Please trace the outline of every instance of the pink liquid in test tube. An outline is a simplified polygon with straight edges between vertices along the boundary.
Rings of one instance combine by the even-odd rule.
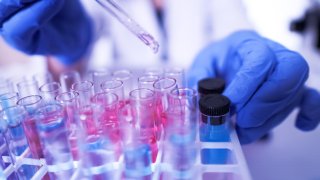
[[[102,114],[99,119],[98,123],[104,136],[106,136],[111,142],[111,143],[115,145],[117,154],[119,157],[121,153],[121,144],[119,130],[118,113],[119,103],[117,94],[104,92],[103,93],[99,93],[94,96],[93,98],[93,102],[98,105],[102,106]]]
[[[166,77],[164,78],[162,78],[156,81],[153,86],[156,94],[156,112],[157,116],[156,121],[156,126],[160,129],[161,127],[165,128],[166,126],[167,120],[167,116],[166,112],[169,106],[169,102],[168,98],[169,94],[172,90],[177,88],[176,81],[175,79]],[[163,132],[157,132],[161,134]]]
[[[140,142],[145,144],[149,144],[152,152],[152,161],[155,162],[158,152],[158,148],[156,135],[157,133],[157,129],[155,125],[156,116],[155,111],[155,102],[154,100],[155,94],[153,90],[141,88],[137,89],[130,92],[130,103],[132,110],[133,108],[133,112],[132,114],[134,118],[136,131],[138,136],[137,138]]]
[[[68,135],[68,139],[70,144],[71,149],[73,158],[75,160],[79,160],[78,143],[77,130],[78,132],[78,118],[77,109],[79,105],[78,97],[78,93],[74,92],[66,92],[60,94],[55,98],[57,102],[58,102],[63,106],[65,111],[67,114],[66,126],[69,133]]]
[[[23,120],[22,123],[24,129],[30,148],[31,153],[34,158],[44,158],[42,148],[40,142],[40,140],[36,125],[35,112],[38,108],[42,106],[42,97],[37,95],[32,95],[34,96],[28,96],[21,99],[16,103],[21,106],[26,110],[27,114],[26,119]]]

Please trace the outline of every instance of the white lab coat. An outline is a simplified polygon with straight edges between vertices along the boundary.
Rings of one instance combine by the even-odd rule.
[[[166,37],[159,26],[151,0],[118,0],[119,4],[140,24],[158,40],[160,44],[160,49],[158,54],[154,54],[121,24],[102,8],[94,1],[82,0],[90,15],[94,20],[96,34],[90,58],[91,67],[95,68],[101,66],[112,66],[116,65],[134,68],[142,68],[148,66],[157,66],[163,63],[163,54],[167,55],[168,62],[167,64],[186,68],[190,65],[197,54],[208,43],[213,40],[221,39],[235,30],[251,28],[246,18],[245,12],[240,0],[165,0],[164,13],[164,22]]]

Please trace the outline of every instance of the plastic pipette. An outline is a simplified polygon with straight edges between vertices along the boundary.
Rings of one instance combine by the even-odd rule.
[[[140,39],[143,43],[151,48],[154,53],[157,53],[159,48],[159,44],[154,38],[151,34],[146,31],[134,20],[116,3],[112,0],[96,0],[100,5],[114,17],[121,23],[130,31]]]

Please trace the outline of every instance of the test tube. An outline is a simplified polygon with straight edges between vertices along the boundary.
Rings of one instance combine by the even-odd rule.
[[[102,115],[100,116],[98,124],[101,129],[104,136],[108,137],[108,138],[112,144],[114,144],[117,153],[117,157],[119,157],[121,152],[121,141],[119,132],[119,128],[118,113],[119,103],[117,95],[113,93],[102,92],[97,94],[93,97],[93,102],[96,104],[100,105],[102,108]]]
[[[111,0],[96,0],[100,5],[121,23],[131,32],[137,37],[146,45],[151,48],[154,53],[158,53],[159,44],[154,38],[151,34],[144,30],[140,25],[136,23],[136,21],[129,16],[115,1]]]
[[[3,94],[11,92],[14,92],[14,89],[11,82],[9,80],[5,79],[0,79],[0,95]]]
[[[10,138],[8,128],[8,123],[5,117],[3,117],[4,113],[3,111],[0,111],[0,124],[1,142],[1,146],[2,146],[6,147],[1,149],[4,151],[1,151],[1,158],[3,155],[8,156],[9,156],[11,165],[15,165],[16,163],[16,158],[14,154],[10,151],[10,146],[9,141],[10,143]],[[23,178],[25,176],[17,169],[15,169],[11,176],[7,177],[10,179],[10,178],[15,179]],[[0,160],[1,163],[1,167],[4,168],[6,167],[5,163],[2,161],[2,157]]]
[[[123,82],[119,80],[107,80],[101,84],[101,88],[103,92],[108,92],[116,94],[118,98],[119,104],[119,108],[123,107],[126,103],[124,97],[124,89]]]
[[[32,79],[28,79],[24,80],[18,83],[17,86],[20,97],[22,97],[22,98],[27,96],[34,95],[39,95],[40,93],[39,94],[39,89],[38,82],[36,80]]]
[[[138,80],[138,87],[141,88],[153,89],[153,85],[156,81],[160,79],[160,77],[156,75],[143,75],[139,77]]]
[[[151,153],[150,146],[146,144],[137,143],[133,143],[133,144],[126,146],[126,148],[124,151],[124,173],[125,179],[142,179],[151,180],[152,178],[152,171],[151,166],[152,162],[151,157]]]
[[[186,126],[174,127],[175,128],[169,135],[168,133],[165,140],[164,145],[163,163],[167,164],[168,166],[167,172],[163,173],[163,179],[197,179],[197,175],[198,171],[195,165],[197,154],[197,149],[196,144],[193,138],[195,135],[195,130],[194,126],[188,125],[184,125]]]
[[[156,135],[157,135],[157,130],[158,130],[155,125],[156,114],[155,109],[155,92],[149,89],[141,88],[142,89],[137,89],[130,92],[130,104],[133,111],[133,113],[135,121],[135,127],[138,133],[138,138],[141,143],[150,145],[150,146],[152,153],[152,161],[155,162],[157,156],[158,150]]]
[[[79,160],[78,143],[78,137],[77,135],[79,130],[78,129],[79,119],[78,110],[79,104],[79,100],[78,98],[79,94],[75,92],[65,92],[56,96],[56,100],[59,104],[63,106],[67,114],[66,126],[69,133],[68,139],[69,141],[72,154],[74,160]]]
[[[33,75],[33,79],[37,81],[39,86],[41,86],[47,83],[53,82],[53,77],[51,73],[47,72],[43,73],[38,73]]]
[[[37,123],[37,127],[41,141],[41,143],[49,175],[51,179],[67,179],[71,177],[74,169],[72,157],[68,140],[68,134],[65,123],[67,117],[64,110],[62,106],[57,104],[48,104],[36,110]]]
[[[106,70],[92,70],[94,71],[90,71],[87,76],[88,80],[94,83],[94,89],[95,93],[97,93],[101,92],[101,85],[104,81],[109,80],[113,79],[112,78],[110,72]]]
[[[72,84],[71,90],[78,93],[79,95],[79,100],[80,106],[83,106],[90,105],[92,96],[93,96],[94,92],[94,87],[92,82],[90,81],[83,81],[79,82]]]
[[[164,77],[168,77],[172,78],[176,80],[177,85],[179,88],[186,87],[185,76],[184,70],[181,68],[176,67],[172,68],[169,68],[165,69],[164,73]]]
[[[134,85],[133,75],[131,71],[127,70],[118,70],[112,73],[113,79],[122,81],[123,82],[124,92],[124,98],[127,99],[129,98],[129,94],[131,90],[133,90],[135,83]]]
[[[57,82],[51,82],[44,84],[39,88],[40,94],[42,97],[45,103],[54,103],[55,99],[56,96],[62,92],[61,85]]]
[[[123,177],[129,179],[152,179],[152,172],[151,168],[152,160],[152,152],[149,143],[144,142],[139,140],[139,133],[136,128],[136,119],[134,115],[134,111],[130,104],[128,104],[121,109],[120,108],[119,114],[120,132],[121,136],[124,146],[124,170]]]
[[[162,78],[156,81],[153,86],[156,94],[156,104],[157,118],[156,123],[159,128],[162,126],[160,125],[166,126],[166,122],[167,120],[166,115],[165,111],[166,112],[169,106],[168,97],[170,93],[172,90],[177,88],[176,80],[172,78],[166,77],[164,78]]]
[[[190,88],[178,88],[172,90],[169,95],[169,105],[167,113],[168,121],[168,125],[173,126],[177,126],[194,125],[196,124],[197,116],[198,116],[197,109],[197,94],[195,90]]]
[[[80,146],[81,156],[80,165],[79,169],[80,173],[79,177],[76,177],[76,179],[119,179],[116,167],[116,157],[114,148],[112,143],[104,136],[97,134],[95,135],[91,135],[81,139]]]
[[[27,114],[22,122],[26,138],[27,138],[30,150],[33,157],[39,159],[44,157],[43,154],[40,142],[39,134],[38,133],[36,123],[37,125],[37,121],[35,115],[36,110],[43,106],[42,97],[38,95],[34,95],[32,96],[28,96],[20,99],[17,103],[18,105],[22,107],[26,110]]]
[[[0,95],[0,108],[1,106],[0,110],[3,109],[13,106],[15,106],[19,98],[18,93],[10,92],[12,93],[7,93]]]
[[[23,107],[17,106],[13,106],[3,110],[0,114],[0,117],[2,121],[7,121],[8,123],[9,142],[9,147],[11,154],[12,152],[14,156],[20,156],[26,151],[28,147],[28,143],[26,138],[22,124],[23,120],[26,118],[27,114]],[[34,174],[36,169],[32,166],[22,165],[19,169],[19,175],[23,174],[25,179],[30,179],[33,175]]]
[[[69,72],[65,72],[60,75],[60,82],[62,89],[63,92],[67,92],[70,91],[71,88],[74,83],[77,83],[81,81],[80,74],[76,71],[67,71]]]

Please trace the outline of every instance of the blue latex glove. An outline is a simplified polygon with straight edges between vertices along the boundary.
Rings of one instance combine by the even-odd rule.
[[[309,68],[305,60],[297,53],[289,50],[277,43],[261,37],[253,31],[241,31],[233,34],[221,41],[210,45],[201,52],[195,60],[188,74],[188,79],[190,87],[195,87],[197,82],[201,79],[207,77],[221,77],[225,79],[227,83],[227,87],[223,94],[231,99],[233,106],[233,113],[237,113],[236,127],[241,144],[249,143],[258,139],[264,135],[270,130],[282,122],[296,106],[301,108],[295,125],[302,130],[311,130],[315,128],[319,122],[320,118],[320,96],[318,92],[304,86],[306,79],[307,81]]]
[[[56,56],[63,64],[69,65],[80,59],[87,52],[92,36],[91,23],[79,1],[80,0],[0,0],[0,32],[5,41],[13,47],[27,54],[48,55]]]

